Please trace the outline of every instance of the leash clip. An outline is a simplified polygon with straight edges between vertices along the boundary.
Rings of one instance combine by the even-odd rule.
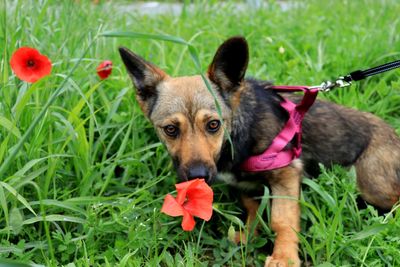
[[[338,78],[335,83],[336,85],[335,87],[341,88],[351,86],[352,84],[352,80],[350,76],[345,76],[347,77],[342,76]]]
[[[324,82],[320,85],[310,87],[310,89],[314,89],[316,88],[323,92],[328,92],[333,89],[336,88],[341,88],[350,86],[352,84],[350,80],[345,77],[341,76],[335,82],[327,81]]]

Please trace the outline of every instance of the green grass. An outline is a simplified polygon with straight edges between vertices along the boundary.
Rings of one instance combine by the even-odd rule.
[[[268,189],[263,197],[260,220],[263,232],[246,246],[236,246],[228,241],[228,230],[242,226],[237,200],[229,197],[228,189],[222,185],[215,186],[215,210],[212,221],[203,224],[200,220],[192,233],[181,231],[179,220],[160,214],[163,197],[173,190],[176,177],[168,154],[139,110],[131,84],[118,56],[117,47],[123,44],[158,65],[171,75],[199,74],[199,68],[191,56],[196,55],[204,72],[218,45],[229,36],[241,34],[249,39],[251,58],[248,75],[273,80],[278,84],[316,84],[357,69],[363,69],[400,58],[400,22],[398,15],[400,4],[397,0],[315,1],[301,1],[301,6],[283,13],[275,3],[263,11],[234,12],[234,3],[220,8],[201,0],[193,11],[186,10],[179,16],[166,15],[151,17],[133,13],[116,15],[117,1],[93,7],[88,1],[66,1],[0,0],[0,174],[0,257],[49,266],[74,265],[82,266],[262,266],[274,237],[268,226]],[[400,212],[380,216],[374,208],[358,209],[355,199],[358,195],[354,171],[337,167],[332,170],[324,170],[318,180],[304,179],[302,199],[302,224],[300,252],[302,260],[309,266],[400,266]],[[320,96],[351,107],[375,113],[400,131],[400,71],[396,70]],[[12,52],[20,46],[32,46],[49,56],[53,63],[53,75],[29,86],[14,77],[8,63]],[[101,36],[106,31],[127,31],[180,38],[191,45],[146,38],[119,38]],[[94,69],[104,58],[114,61],[113,75],[100,83]],[[60,90],[54,102],[47,101]],[[38,122],[29,133],[29,129],[36,118]]]

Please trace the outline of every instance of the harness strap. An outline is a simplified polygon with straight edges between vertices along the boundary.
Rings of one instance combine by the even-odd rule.
[[[315,100],[319,90],[316,88],[311,89],[306,86],[272,86],[267,88],[280,92],[293,92],[302,91],[304,92],[304,96],[300,103],[296,104],[285,98],[281,103],[281,106],[288,112],[289,118],[282,130],[273,140],[270,146],[261,154],[249,157],[246,161],[241,164],[241,170],[251,172],[257,172],[271,170],[283,167],[288,165],[296,158],[300,156],[302,149],[301,145],[302,123],[304,116]],[[293,142],[291,148],[286,148],[289,143]]]

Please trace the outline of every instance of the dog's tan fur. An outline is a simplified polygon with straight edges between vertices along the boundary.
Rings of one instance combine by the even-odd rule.
[[[298,203],[303,166],[307,174],[317,162],[325,165],[340,164],[344,166],[355,165],[357,173],[357,182],[363,198],[370,203],[380,208],[389,209],[400,199],[400,141],[392,128],[375,116],[322,101],[317,101],[306,116],[303,123],[303,153],[301,159],[293,161],[290,165],[276,170],[258,173],[243,173],[239,167],[241,162],[250,155],[262,153],[268,146],[287,120],[287,115],[280,107],[281,96],[267,89],[268,83],[243,79],[248,61],[248,50],[246,41],[242,38],[236,37],[228,40],[220,46],[207,72],[208,82],[212,85],[216,98],[209,92],[201,76],[180,77],[174,78],[169,76],[157,67],[124,48],[120,49],[121,56],[137,90],[137,99],[142,110],[154,125],[158,135],[165,145],[173,159],[180,179],[185,180],[200,176],[210,182],[216,175],[218,171],[232,172],[236,179],[233,184],[239,186],[245,183],[253,183],[255,189],[260,188],[259,184],[269,185],[273,196],[271,215],[271,227],[277,234],[272,255],[267,258],[265,266],[300,266],[297,234],[300,230],[300,208]],[[243,202],[248,211],[248,225],[256,218],[258,206],[256,201],[248,197],[242,197]],[[209,127],[211,122],[223,122],[221,127],[212,132]],[[230,135],[233,142],[234,158],[224,130]],[[221,114],[218,113],[215,101],[219,102]],[[297,102],[298,96],[285,96]],[[174,134],[168,131],[170,126]]]
[[[387,125],[382,125],[380,120],[370,114],[365,114],[365,115],[370,123],[380,130],[373,133],[369,146],[366,150],[360,157],[355,164],[357,175],[357,185],[363,197],[366,201],[382,208],[389,209],[399,200],[400,184],[396,177],[400,174],[398,168],[396,174],[396,169],[388,166],[396,166],[400,160],[400,143],[397,138],[395,131]]]

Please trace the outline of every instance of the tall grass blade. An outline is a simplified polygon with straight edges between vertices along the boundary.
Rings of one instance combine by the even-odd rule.
[[[33,210],[31,206],[26,199],[19,194],[15,189],[8,184],[4,182],[0,181],[0,186],[2,187],[8,191],[24,206],[35,215],[36,215],[35,211]]]
[[[20,138],[21,138],[21,134],[19,130],[16,125],[11,122],[11,121],[6,118],[2,116],[0,116],[0,126],[4,128],[15,136],[15,137]]]
[[[178,37],[169,35],[159,34],[150,34],[134,32],[118,31],[107,31],[102,33],[101,32],[100,36],[109,37],[125,37],[129,38],[146,39],[158,40],[171,42],[179,44],[188,45],[188,43],[184,40]]]
[[[50,214],[52,215],[40,216],[34,217],[23,221],[23,225],[33,224],[33,223],[45,221],[50,222],[71,222],[81,224],[85,224],[86,222],[86,220],[78,217],[62,215],[58,214]]]
[[[365,239],[378,234],[387,229],[387,228],[391,226],[388,224],[377,224],[367,227],[363,230],[362,231],[355,234],[353,236],[351,239],[351,241],[353,241]]]

